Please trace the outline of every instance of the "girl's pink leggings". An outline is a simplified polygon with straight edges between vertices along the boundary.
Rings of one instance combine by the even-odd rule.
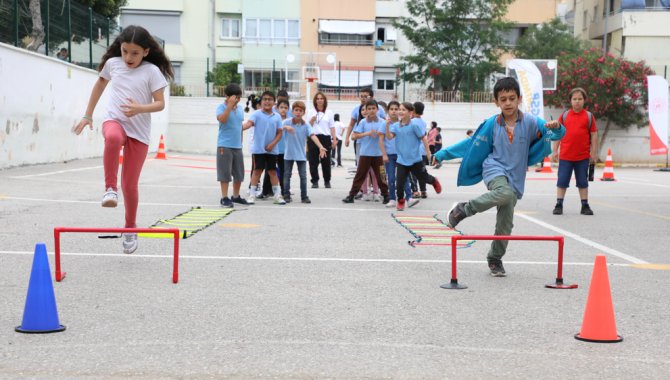
[[[111,120],[103,123],[102,131],[105,141],[103,160],[104,171],[105,175],[105,190],[110,187],[117,192],[117,176],[119,165],[119,160],[121,148],[123,147],[123,162],[121,174],[121,184],[123,195],[125,210],[125,228],[135,228],[137,211],[139,199],[138,184],[141,171],[148,152],[148,145],[127,136],[122,126],[116,121]]]

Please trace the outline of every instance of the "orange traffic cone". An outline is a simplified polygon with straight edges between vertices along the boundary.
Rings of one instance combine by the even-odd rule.
[[[608,148],[608,153],[606,159],[605,165],[602,178],[599,179],[602,181],[616,181],[614,177],[614,170],[612,157],[611,148]]]
[[[159,142],[159,145],[157,153],[155,157],[155,159],[160,159],[165,160],[167,159],[165,149],[164,138],[162,134],[161,134]]]
[[[541,169],[536,169],[536,172],[547,173],[553,173],[552,167],[551,166],[551,162],[549,158],[550,157],[545,157],[543,164]]]
[[[119,161],[119,165],[122,165],[123,163],[124,158],[123,155],[123,146],[120,152]]]
[[[614,312],[606,263],[606,259],[604,255],[597,255],[596,257],[583,320],[581,331],[575,337],[576,339],[589,342],[612,343],[619,342],[623,340],[622,336],[617,335]]]

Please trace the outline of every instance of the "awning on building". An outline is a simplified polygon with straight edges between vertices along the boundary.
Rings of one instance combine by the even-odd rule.
[[[340,71],[326,70],[320,70],[321,77],[319,81],[319,84],[332,87],[356,87],[371,86],[373,83],[373,71],[344,70]]]
[[[319,21],[319,33],[346,34],[367,35],[375,33],[375,22],[373,21],[336,20],[331,20],[323,19]]]

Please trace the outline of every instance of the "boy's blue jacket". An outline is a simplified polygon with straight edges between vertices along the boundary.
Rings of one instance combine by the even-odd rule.
[[[457,186],[468,186],[478,184],[483,178],[483,162],[493,150],[492,144],[493,138],[493,128],[499,124],[499,119],[500,115],[495,115],[482,123],[477,129],[471,138],[465,139],[455,144],[445,148],[435,153],[435,158],[440,161],[458,158],[463,158],[459,169],[457,181]],[[531,166],[538,163],[551,154],[551,145],[550,140],[560,140],[565,134],[565,127],[560,124],[560,128],[551,130],[544,127],[544,120],[538,118],[538,129],[542,135],[530,144],[528,156],[528,165]]]

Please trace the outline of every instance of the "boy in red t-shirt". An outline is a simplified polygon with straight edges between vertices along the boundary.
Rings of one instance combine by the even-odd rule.
[[[584,105],[586,98],[586,91],[582,88],[575,88],[570,91],[569,96],[572,108],[559,117],[559,122],[566,127],[566,134],[562,140],[552,142],[553,148],[552,158],[554,162],[558,160],[557,202],[553,211],[554,216],[563,214],[563,200],[573,172],[575,173],[575,178],[581,201],[581,215],[594,215],[588,203],[588,172],[590,163],[595,163],[597,158],[597,147],[598,143],[596,122],[592,114],[584,109]]]

